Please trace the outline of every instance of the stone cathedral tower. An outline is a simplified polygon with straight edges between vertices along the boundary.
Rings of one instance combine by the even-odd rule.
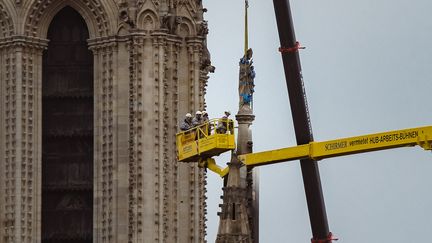
[[[121,243],[149,242],[184,243],[205,241],[205,197],[204,172],[193,165],[176,163],[175,136],[178,124],[185,113],[204,109],[204,96],[208,72],[212,70],[206,45],[207,24],[204,20],[201,0],[0,0],[0,243],[71,242]]]

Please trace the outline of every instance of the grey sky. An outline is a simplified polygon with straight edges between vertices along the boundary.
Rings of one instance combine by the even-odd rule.
[[[299,0],[291,2],[297,39],[307,48],[300,53],[314,136],[317,141],[432,124],[432,114],[430,106],[430,93],[432,89],[432,2],[427,0],[402,1],[398,0],[369,0],[357,1],[335,0]],[[366,241],[370,243],[394,242],[399,243],[428,241],[432,224],[432,196],[430,191],[432,166],[432,154],[417,148],[405,148],[325,160],[320,162],[320,170],[330,229],[342,242],[357,243]],[[256,117],[253,127],[254,150],[259,151],[295,145],[294,133],[280,55],[277,50],[279,43],[271,0],[250,0],[250,45],[254,50],[254,62],[257,73],[254,109]],[[310,242],[311,234],[299,163],[294,162],[260,168],[260,242]],[[237,91],[238,61],[243,51],[243,0],[204,0],[210,32],[208,42],[216,72],[211,76],[206,97],[210,116],[220,116],[225,108],[237,112]],[[217,215],[221,182],[214,174],[209,174],[208,242],[214,242],[217,230],[218,220]],[[220,165],[227,159],[217,159]]]

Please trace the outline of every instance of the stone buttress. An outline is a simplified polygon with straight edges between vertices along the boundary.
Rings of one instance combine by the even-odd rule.
[[[208,72],[212,70],[206,45],[207,25],[203,18],[204,8],[199,0],[0,0],[0,207],[0,242],[41,242],[42,158],[42,59],[44,51],[48,46],[47,31],[54,16],[67,5],[79,13],[86,22],[89,33],[88,47],[93,52],[94,80],[94,137],[93,242],[205,242],[205,172],[194,165],[180,164],[176,162],[175,137],[179,122],[185,113],[205,109],[204,97],[208,76]]]

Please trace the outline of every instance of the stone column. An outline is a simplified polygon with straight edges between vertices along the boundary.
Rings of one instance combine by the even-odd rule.
[[[14,36],[3,39],[0,49],[1,58],[0,69],[2,83],[0,92],[2,97],[1,118],[1,140],[0,180],[2,197],[0,215],[3,230],[1,242],[18,242],[27,243],[40,242],[41,198],[41,117],[42,51],[48,45],[46,40],[21,36]]]
[[[178,206],[178,227],[179,231],[185,233],[179,234],[178,242],[204,242],[205,232],[205,182],[204,184],[205,173],[203,169],[198,168],[195,163],[177,163],[178,192],[177,196]],[[200,95],[201,91],[194,85],[198,85],[200,81],[199,69],[200,57],[199,51],[201,47],[193,38],[179,38],[175,55],[177,56],[177,72],[178,83],[176,83],[178,95],[178,108],[176,125],[181,121],[186,113],[194,113],[195,111],[203,109],[203,97]]]
[[[200,168],[194,164],[194,167],[191,171],[191,185],[193,182],[193,190],[195,194],[191,196],[192,203],[191,208],[193,209],[191,212],[191,226],[195,229],[200,229],[194,231],[194,242],[203,242],[205,235],[205,215],[204,211],[206,206],[205,201],[205,186],[204,182],[206,177],[204,169]],[[200,68],[203,44],[203,39],[199,37],[190,37],[186,39],[189,57],[190,86],[191,90],[190,97],[191,106],[193,107],[190,112],[194,114],[196,110],[202,111],[204,108],[204,96],[201,84],[201,79]]]
[[[240,183],[241,187],[246,189],[247,204],[247,208],[248,222],[250,227],[252,238],[255,243],[259,242],[259,199],[259,177],[258,173],[257,168],[246,168],[246,166],[240,167],[240,175],[241,179]],[[237,155],[252,153],[252,131],[250,128],[255,117],[250,106],[251,105],[243,105],[236,116],[238,124]]]
[[[0,47],[0,141],[4,141],[2,140],[5,139],[5,111],[5,87],[4,89],[5,82],[2,81],[5,80],[5,71],[3,67],[5,66],[5,59],[4,48]],[[0,142],[0,172],[2,177],[5,170],[5,159],[4,142]],[[5,201],[2,197],[0,200],[0,223],[5,222],[6,218],[5,211]],[[5,186],[5,181],[0,180],[0,192],[2,195],[6,195]],[[4,239],[5,231],[3,227],[1,227],[0,232],[0,240]]]
[[[93,52],[94,56],[94,100],[95,104],[94,121],[94,140],[95,142],[94,157],[94,230],[95,242],[117,242],[125,240],[127,236],[125,232],[127,227],[126,217],[127,207],[126,202],[117,198],[127,198],[127,172],[124,164],[127,157],[127,142],[126,138],[125,117],[126,115],[122,106],[127,98],[127,94],[122,86],[123,77],[129,72],[119,64],[127,58],[118,50],[125,49],[124,44],[122,45],[121,39],[110,38],[106,38],[102,40],[90,40],[90,48]]]

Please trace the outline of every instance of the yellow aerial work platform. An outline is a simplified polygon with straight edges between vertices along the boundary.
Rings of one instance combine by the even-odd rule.
[[[349,155],[368,152],[404,147],[419,146],[426,150],[432,150],[432,126],[422,127],[385,132],[319,142],[311,142],[307,144],[268,151],[239,155],[238,157],[241,162],[248,167],[254,167],[283,162],[302,159],[308,159],[319,160],[327,158]],[[223,168],[217,165],[211,157],[216,156],[226,151],[235,149],[233,120],[227,119],[214,119],[209,122],[189,130],[177,134],[177,143],[178,157],[179,161],[188,162],[200,162],[199,166],[205,167],[224,177],[229,171],[228,167]],[[228,129],[223,130],[217,129],[224,126]]]
[[[426,150],[432,150],[432,126],[422,127],[385,132],[345,138],[319,142],[311,142],[307,144],[279,149],[241,155],[238,156],[239,160],[248,167],[254,167],[301,159],[309,159],[318,160],[335,157],[355,154],[382,150],[405,147],[419,146]],[[205,167],[213,171],[223,177],[229,173],[228,167],[223,168],[217,165],[214,160],[209,157],[201,157],[196,153],[193,161],[201,161],[200,165]]]
[[[235,149],[234,127],[234,123],[232,119],[221,118],[219,119],[213,119],[199,126],[193,128],[189,130],[180,132],[181,133],[176,134],[176,140],[178,156],[178,160],[182,162],[198,162],[211,157],[216,156],[224,152]]]

